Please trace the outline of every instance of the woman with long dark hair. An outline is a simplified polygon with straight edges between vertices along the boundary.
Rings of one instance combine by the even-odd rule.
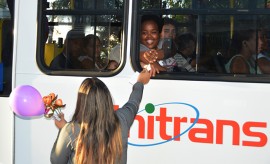
[[[139,75],[137,81],[133,86],[133,90],[127,103],[121,108],[115,111],[114,112],[112,98],[108,88],[102,81],[97,78],[88,78],[83,81],[79,88],[76,109],[71,121],[67,124],[63,114],[60,115],[61,121],[55,120],[55,124],[60,130],[51,152],[51,163],[56,164],[68,163],[85,164],[105,164],[126,163],[127,159],[127,155],[128,133],[131,126],[137,113],[142,97],[144,85],[148,83],[150,79],[152,71],[148,72],[145,68]]]

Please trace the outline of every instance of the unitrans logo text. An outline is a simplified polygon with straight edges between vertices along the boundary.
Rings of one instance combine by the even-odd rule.
[[[129,145],[136,146],[154,146],[167,143],[171,141],[178,142],[181,140],[181,136],[188,135],[188,139],[192,142],[196,143],[219,144],[223,144],[224,136],[225,136],[224,131],[225,127],[229,127],[232,129],[231,134],[232,145],[240,146],[261,147],[266,146],[268,138],[266,134],[261,131],[266,130],[267,124],[266,122],[261,122],[247,121],[240,125],[237,121],[233,120],[220,120],[212,121],[208,119],[203,118],[199,118],[200,114],[199,110],[194,106],[190,104],[178,102],[170,102],[156,105],[151,104],[155,109],[149,112],[150,110],[146,108],[138,112],[134,122],[135,126],[132,127],[133,133],[130,133],[130,138],[137,138],[135,142],[133,140],[129,141]],[[184,113],[193,114],[189,119],[186,114],[182,116],[173,113],[169,111],[178,111],[180,110],[184,110]],[[149,114],[141,113],[145,111]],[[156,115],[151,115],[153,111]]]

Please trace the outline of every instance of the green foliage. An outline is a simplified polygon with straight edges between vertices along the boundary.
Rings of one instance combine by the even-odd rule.
[[[71,7],[71,5],[70,0],[54,0],[56,1],[52,2],[52,9],[70,9]]]

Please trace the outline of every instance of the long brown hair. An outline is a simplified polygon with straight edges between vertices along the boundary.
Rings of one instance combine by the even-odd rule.
[[[75,151],[75,159],[76,163],[81,164],[113,164],[118,162],[121,160],[122,152],[122,140],[120,124],[119,120],[114,111],[113,106],[111,94],[106,86],[102,81],[97,78],[86,78],[82,83],[79,89],[76,108],[75,112],[72,119],[73,122],[79,122],[81,130],[77,139],[77,143]]]

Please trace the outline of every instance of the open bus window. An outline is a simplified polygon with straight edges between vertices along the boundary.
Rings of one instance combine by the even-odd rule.
[[[40,47],[38,57],[38,64],[43,71],[49,74],[57,74],[61,75],[64,71],[66,75],[75,75],[89,74],[94,73],[97,75],[108,75],[116,72],[120,67],[123,60],[121,45],[118,49],[122,39],[118,35],[123,32],[123,1],[107,0],[75,1],[76,0],[64,1],[55,0],[41,3],[41,7],[42,11],[39,31],[43,41],[39,43]]]
[[[187,79],[237,81],[257,81],[259,76],[265,79],[265,75],[270,73],[270,53],[269,49],[270,15],[269,6],[270,8],[270,2],[266,1],[254,1],[250,0],[236,1],[178,1],[174,4],[164,0],[142,0],[137,3],[138,12],[136,21],[139,22],[137,26],[137,48],[137,53],[139,57],[134,57],[136,68],[141,69],[150,62],[145,59],[150,57],[141,58],[141,52],[153,49],[163,51],[163,57],[151,65],[159,65],[155,68],[161,72],[157,78]],[[143,18],[148,15],[155,15],[163,21],[163,31],[160,31],[159,39],[159,43],[152,47],[144,44],[142,49],[142,36],[147,31],[144,29]],[[164,29],[168,31],[174,26],[174,37],[170,36],[164,37]],[[175,22],[168,25],[167,18]],[[155,38],[149,34],[148,40]]]
[[[0,96],[9,96],[10,92],[11,92],[12,80],[12,67],[13,37],[13,14],[14,2],[13,0],[9,0],[6,2],[1,2],[0,9],[1,10],[0,15],[0,27],[1,31],[0,38]]]

